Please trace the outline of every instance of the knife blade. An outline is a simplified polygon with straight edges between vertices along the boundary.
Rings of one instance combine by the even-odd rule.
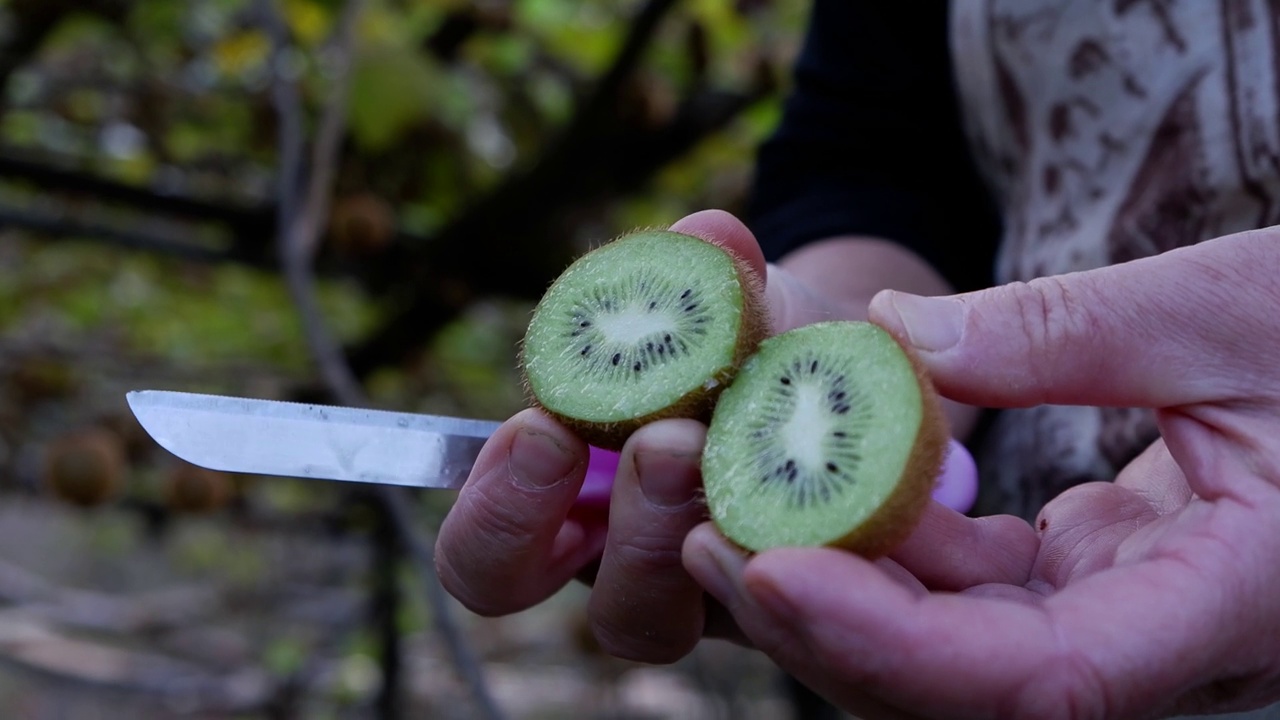
[[[127,402],[143,428],[166,450],[192,464],[220,471],[456,490],[463,485],[486,439],[498,428],[500,422],[443,416],[156,390],[140,390],[127,393]]]
[[[159,390],[140,390],[127,393],[127,402],[144,429],[167,451],[194,465],[227,472],[396,485],[421,488],[455,490],[463,486],[485,442],[501,424],[497,421]],[[933,494],[935,501],[965,513],[976,501],[978,481],[974,460],[963,444],[951,438],[946,459]],[[619,455],[593,447],[578,501],[592,507],[608,504]]]

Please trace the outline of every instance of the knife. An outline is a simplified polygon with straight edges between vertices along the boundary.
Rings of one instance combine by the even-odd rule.
[[[226,472],[396,485],[432,489],[458,490],[464,484],[486,440],[501,425],[497,421],[159,390],[138,390],[127,393],[127,402],[143,428],[168,452],[194,465]],[[939,502],[964,512],[973,504],[977,483],[973,460],[963,445],[954,440],[934,495]],[[577,501],[590,505],[607,504],[619,456],[592,446],[586,478]]]
[[[462,487],[485,441],[501,425],[497,421],[159,390],[140,390],[127,393],[127,403],[143,428],[160,445],[180,459],[205,468],[227,472],[396,485],[421,488],[455,490]],[[617,462],[617,455],[592,447],[587,475],[578,502],[607,502]]]

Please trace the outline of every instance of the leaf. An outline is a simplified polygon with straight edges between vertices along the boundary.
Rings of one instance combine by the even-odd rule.
[[[268,57],[271,49],[271,42],[266,34],[258,30],[249,30],[232,34],[219,40],[213,50],[214,63],[220,73],[226,76],[239,77],[261,67]]]
[[[286,0],[283,9],[284,18],[294,37],[304,46],[315,47],[325,40],[329,33],[332,20],[331,13],[323,7],[309,0]]]
[[[411,48],[383,47],[368,49],[358,55],[352,71],[349,119],[352,132],[357,141],[364,149],[374,152],[384,150],[395,142],[404,131],[427,116],[430,110],[431,89],[437,80],[437,74],[431,64]]]

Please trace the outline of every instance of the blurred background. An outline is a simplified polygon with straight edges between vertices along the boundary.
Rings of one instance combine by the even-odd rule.
[[[157,388],[351,404],[500,419],[524,406],[514,356],[529,310],[549,281],[583,249],[637,226],[664,226],[695,209],[741,209],[755,148],[775,122],[808,5],[796,0],[0,0],[0,713],[5,718],[784,718],[798,716],[775,669],[752,652],[711,641],[674,666],[647,666],[606,659],[593,644],[583,618],[585,590],[574,586],[535,610],[502,619],[479,619],[439,594],[427,555],[450,494],[393,495],[344,484],[223,475],[184,465],[157,448],[136,426],[123,400],[128,389]]]

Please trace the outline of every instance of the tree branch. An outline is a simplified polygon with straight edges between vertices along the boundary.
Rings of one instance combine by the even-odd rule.
[[[374,509],[380,521],[374,530],[373,555],[373,582],[371,612],[373,623],[378,629],[380,649],[380,662],[385,680],[376,703],[378,717],[390,719],[402,717],[404,704],[399,682],[393,681],[403,676],[403,650],[398,621],[403,602],[398,573],[403,554],[403,548],[396,531],[395,523],[388,518],[387,503],[374,501]]]
[[[178,259],[209,264],[224,263],[244,264],[263,269],[270,267],[257,259],[244,258],[231,250],[193,244],[169,234],[154,233],[134,227],[115,227],[65,214],[55,215],[10,207],[0,206],[0,228],[20,228],[43,234],[53,239],[90,239],[129,249],[170,256]]]
[[[551,147],[529,171],[511,177],[441,231],[431,244],[432,252],[404,265],[399,278],[384,281],[388,296],[399,293],[409,298],[371,334],[349,350],[348,357],[354,372],[362,377],[415,351],[464,310],[473,297],[491,295],[535,300],[578,251],[574,231],[589,208],[641,187],[660,169],[692,149],[699,141],[726,126],[744,110],[763,98],[764,94],[704,90],[687,99],[668,123],[655,128],[604,121],[595,126],[580,126],[577,134]]]
[[[238,206],[207,201],[154,189],[124,184],[100,177],[9,154],[0,156],[0,176],[22,181],[64,195],[75,195],[101,202],[115,202],[155,213],[174,215],[191,220],[217,221],[230,225],[233,229],[252,233],[265,245],[271,228],[273,207]]]
[[[609,67],[601,77],[592,93],[579,109],[574,119],[569,123],[570,131],[566,134],[571,137],[578,125],[592,125],[598,123],[603,112],[606,116],[630,78],[634,74],[664,17],[675,4],[675,0],[649,0],[630,23],[627,34]]]
[[[280,153],[277,216],[279,261],[291,296],[299,311],[308,344],[326,384],[343,404],[368,404],[362,389],[346,364],[339,344],[327,329],[314,289],[313,260],[330,192],[337,156],[338,141],[344,132],[350,49],[354,36],[353,26],[364,0],[348,0],[344,6],[335,46],[334,88],[324,107],[320,126],[326,131],[315,143],[311,160],[311,180],[303,196],[298,195],[302,184],[304,145],[302,102],[296,79],[285,65],[289,47],[286,29],[268,0],[261,2],[275,46],[273,96],[278,117]]]
[[[349,62],[355,26],[364,0],[348,0],[343,12],[335,49],[334,90],[325,105],[312,157],[311,177],[305,198],[294,199],[295,178],[301,177],[299,139],[282,135],[286,132],[300,132],[299,124],[292,121],[281,122],[281,147],[288,152],[282,153],[279,226],[281,262],[290,291],[306,326],[309,347],[321,366],[326,384],[340,403],[367,407],[370,403],[346,362],[340,347],[327,330],[315,298],[312,264],[322,219],[327,213],[340,142],[344,133]],[[380,486],[374,495],[395,531],[398,542],[377,544],[383,551],[392,553],[379,562],[395,564],[395,553],[400,546],[416,549],[414,556],[427,587],[437,625],[463,679],[469,685],[486,718],[496,719],[503,717],[489,693],[479,664],[458,629],[436,574],[430,551],[425,553],[408,516],[405,497],[390,487]],[[384,685],[381,709],[392,714],[398,710],[400,664],[397,645],[386,637],[396,631],[394,613],[384,613],[384,651]],[[293,81],[277,76],[277,110],[285,120],[302,116],[297,91],[278,84]],[[283,38],[276,29],[277,57],[281,51]],[[395,603],[398,598],[386,596],[384,586],[381,599]]]
[[[430,239],[400,236],[383,255],[359,265],[333,268],[358,277],[368,289],[396,309],[372,333],[347,350],[345,363],[359,379],[418,350],[477,297],[495,295],[533,300],[539,297],[548,283],[581,250],[575,234],[583,218],[622,193],[636,191],[665,165],[686,153],[709,134],[724,127],[743,110],[773,90],[753,87],[739,94],[698,87],[686,97],[673,117],[658,126],[642,118],[618,116],[633,85],[630,81],[674,0],[651,0],[642,7],[607,69],[557,138],[530,167],[511,174],[493,190],[479,198]],[[280,260],[265,250],[268,238],[288,232],[278,219],[297,215],[288,206],[242,209],[159,195],[153,192],[36,168],[23,168],[52,186],[64,183],[144,209],[218,220],[226,224],[235,244],[226,257],[265,268]],[[298,176],[281,171],[279,196],[295,199],[301,185],[302,149],[281,145],[281,165],[299,168]],[[334,356],[318,356],[329,384],[341,374]],[[301,128],[301,114],[291,121],[288,108],[298,102],[282,103],[276,94],[283,124]],[[131,243],[122,238],[122,244],[163,251],[171,248],[153,243]],[[281,134],[282,142],[297,143],[301,129]],[[323,253],[311,272],[330,270]],[[0,157],[0,175],[6,162]]]
[[[110,20],[118,20],[123,16],[126,3],[122,0],[98,0],[90,2],[68,2],[64,0],[12,0],[9,10],[13,31],[9,42],[0,47],[0,98],[4,95],[10,76],[34,53],[39,50],[48,36],[66,15],[74,11],[95,13]]]

